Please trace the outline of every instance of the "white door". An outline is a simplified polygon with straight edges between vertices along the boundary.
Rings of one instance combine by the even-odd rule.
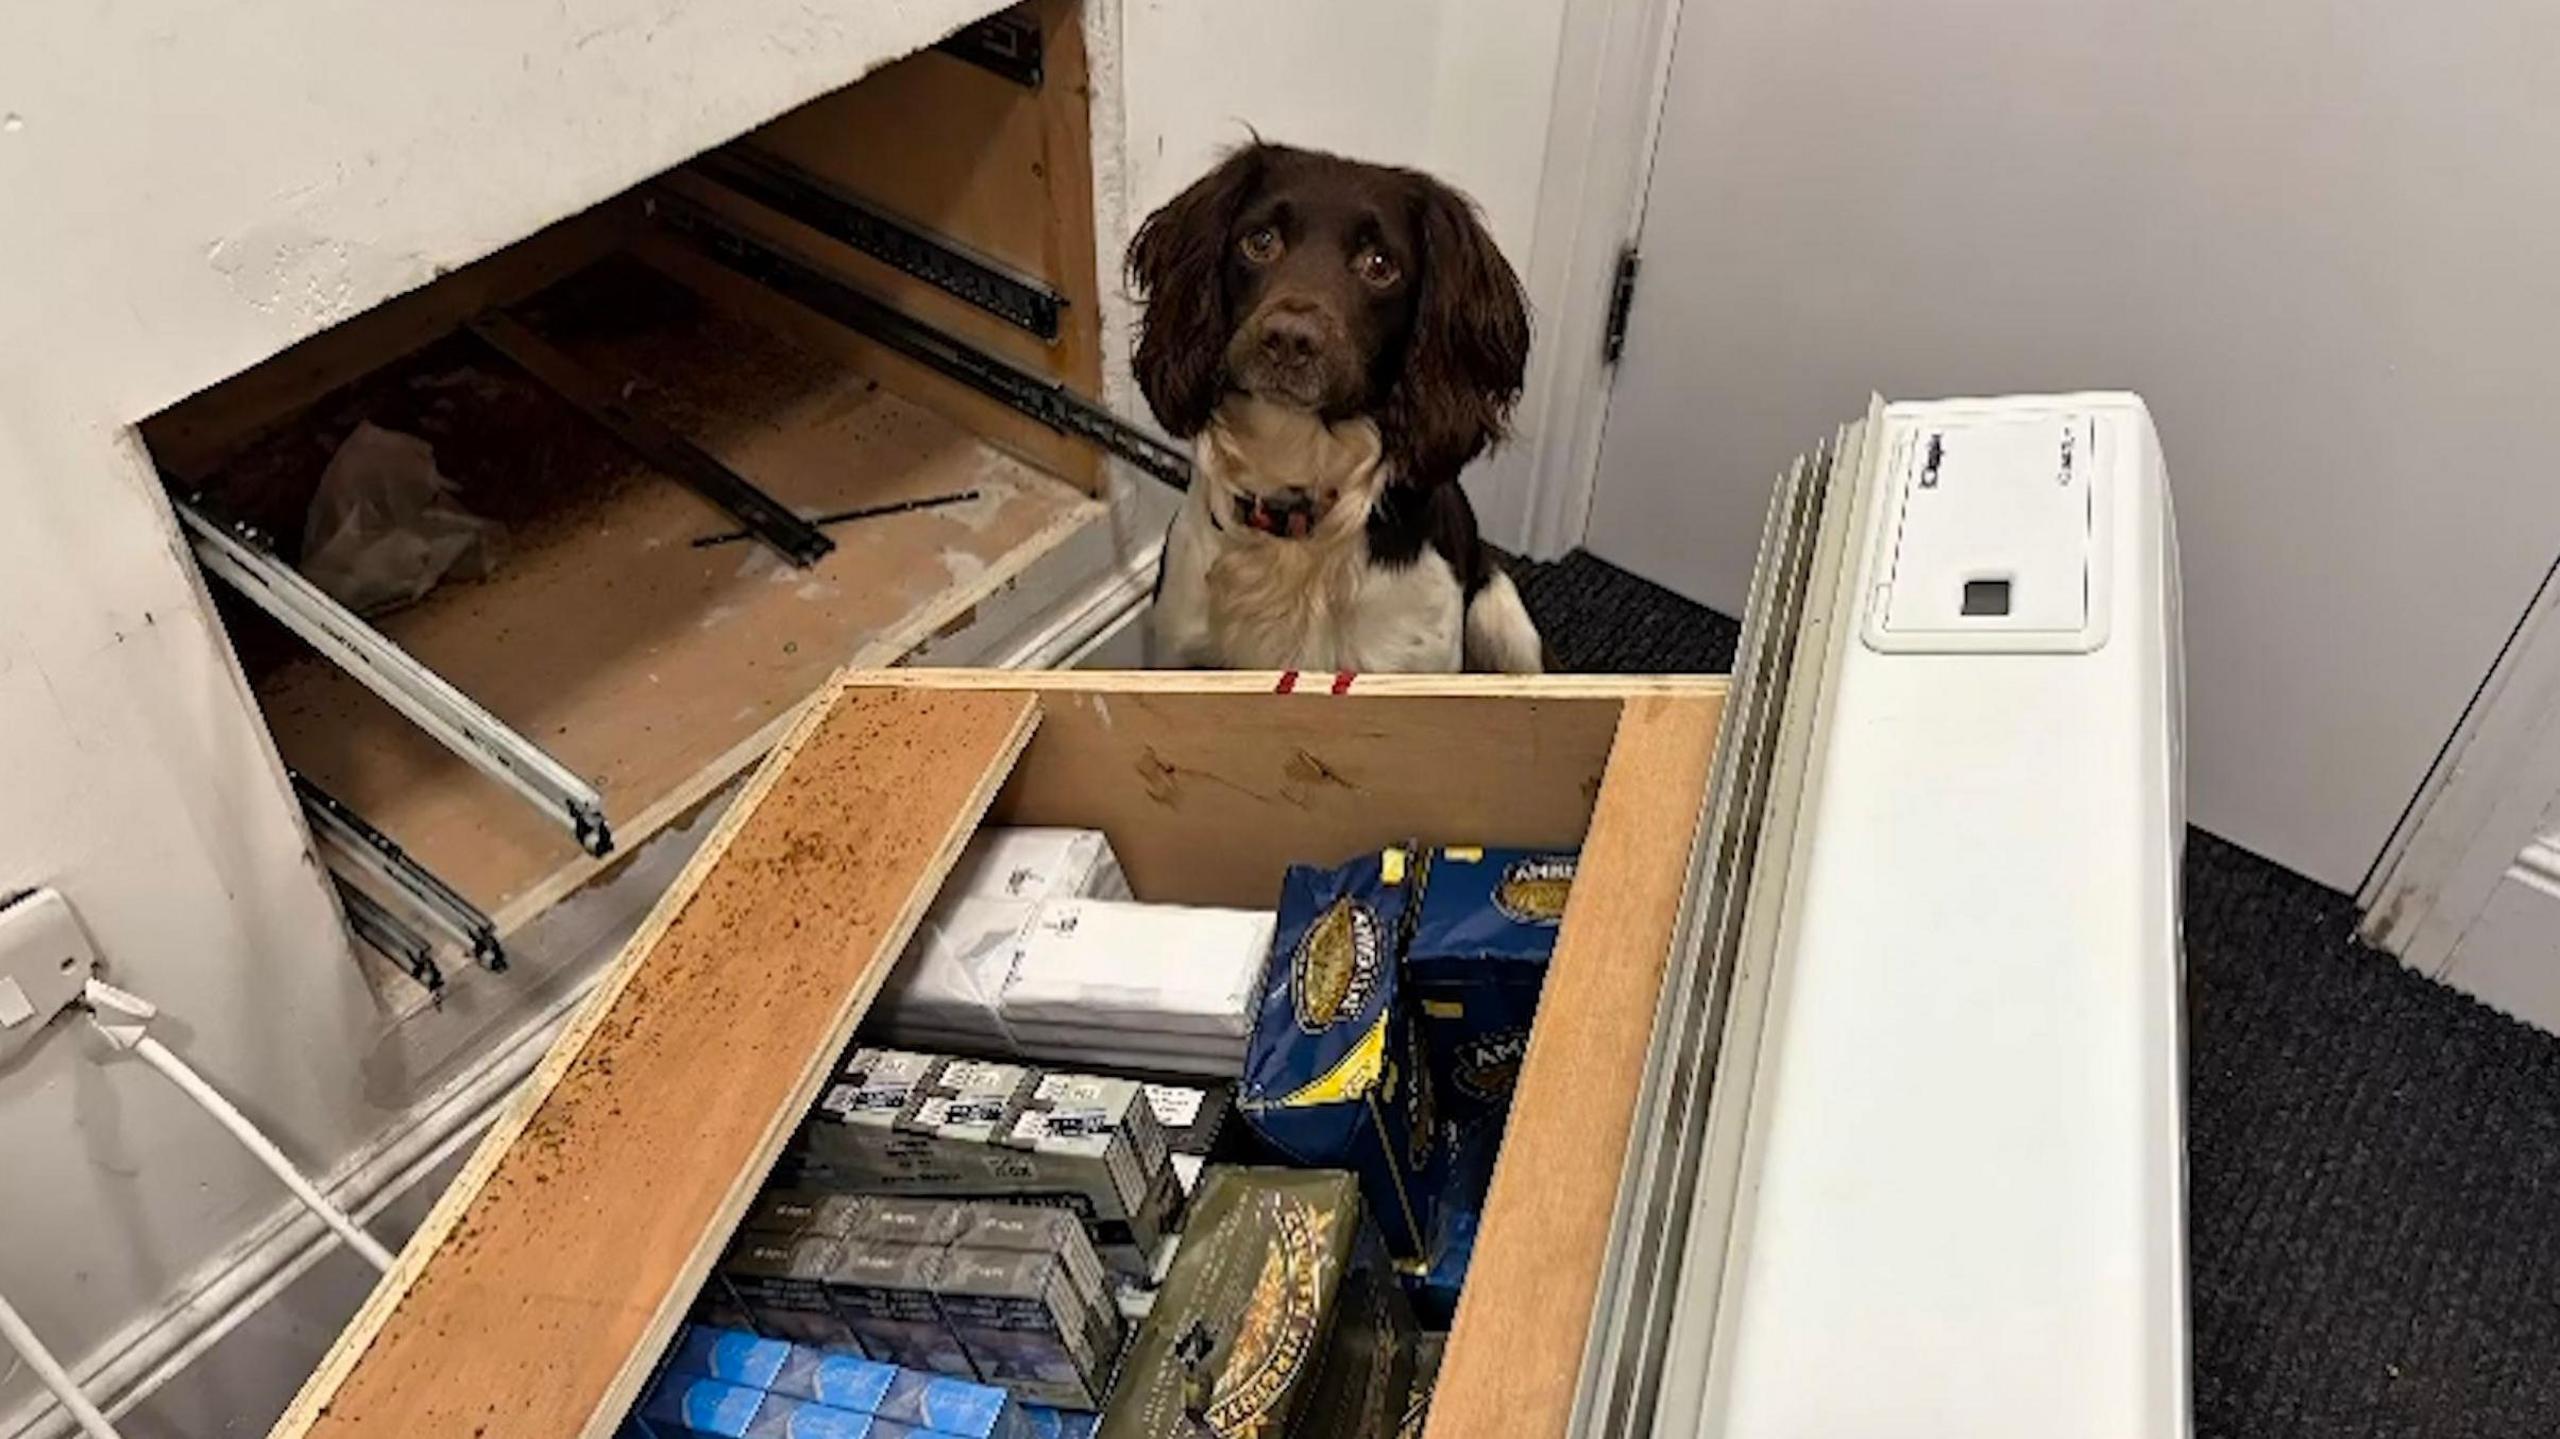
[[[1612,397],[1586,543],[1600,556],[1729,612],[1743,596],[1769,482],[1780,464],[1880,392],[1898,398],[2124,387],[2149,399],[2166,446],[2185,564],[2192,816],[2205,827],[2344,889],[2361,880],[2560,546],[2560,491],[2536,453],[2560,383],[2560,275],[2548,239],[2560,217],[2560,95],[2546,63],[2560,48],[2560,7],[2520,0],[2341,9],[2322,0],[1841,0],[1821,5],[1689,0],[1681,8],[1627,349]]]
[[[2556,567],[2363,894],[2363,937],[2420,970],[2546,1030],[2560,1031],[2560,569]]]

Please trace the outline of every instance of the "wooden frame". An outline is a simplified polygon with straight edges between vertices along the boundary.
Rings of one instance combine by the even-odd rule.
[[[1607,888],[1577,888],[1553,961],[1467,1280],[1426,1429],[1426,1439],[1470,1439],[1483,1435],[1562,1436],[1567,1430],[1611,1230],[1662,981],[1678,926],[1701,822],[1720,713],[1702,716],[1696,702],[1647,697],[1627,701],[1583,852],[1583,872]]]
[[[769,1167],[1037,721],[1037,703],[1026,696],[848,693],[840,680],[807,713],[649,918],[282,1419],[275,1434],[608,1435]]]
[[[554,419],[508,438],[558,461],[547,472],[602,477],[564,481],[554,506],[507,530],[499,567],[486,581],[446,586],[375,623],[394,642],[598,785],[622,849],[640,844],[754,764],[838,666],[889,666],[1104,516],[1103,506],[851,367],[783,340],[720,307],[697,304],[631,335],[561,320],[547,338],[583,365],[614,382],[645,375],[652,401],[685,420],[687,436],[787,505],[814,512],[978,490],[976,502],[834,528],[835,552],[799,571],[754,542],[697,550],[691,540],[733,526],[729,516],[657,472],[580,415],[536,392],[493,357],[470,372],[509,391],[494,401],[457,391],[465,418],[504,427],[530,403],[548,405]],[[251,677],[280,753],[513,931],[597,873],[598,864],[562,842],[555,826],[389,710],[352,676],[319,656],[298,655]],[[607,294],[689,300],[682,289],[636,265]]]
[[[1102,363],[1087,69],[1077,0],[1035,0],[1046,81],[1033,90],[934,50],[911,55],[781,115],[740,140],[1039,280],[1064,298],[1057,338],[1047,342],[690,173],[686,166],[309,340],[144,422],[165,474],[289,540],[348,418],[390,393],[480,507],[425,394],[484,452],[515,448],[525,462],[482,466],[508,548],[488,581],[448,586],[376,622],[389,637],[600,788],[620,851],[600,861],[581,854],[514,796],[474,775],[327,660],[252,642],[245,664],[280,753],[514,932],[735,779],[773,746],[836,668],[890,666],[970,617],[1107,514],[1101,453],[765,289],[660,231],[645,207],[662,189],[680,192],[888,305],[1087,396],[1099,392]],[[979,501],[833,528],[838,550],[807,571],[788,572],[755,544],[695,551],[689,541],[733,523],[537,387],[505,360],[446,339],[501,306],[659,421],[777,500],[806,514],[978,491]],[[600,290],[634,303],[576,303]]]
[[[1432,1433],[1559,1433],[1569,1409],[1655,1003],[1690,864],[1724,692],[1722,681],[1373,679],[1279,695],[1270,675],[1100,675],[914,671],[847,674],[824,691],[646,925],[279,1424],[277,1439],[380,1433],[610,1434],[978,816],[1110,824],[1139,887],[1252,902],[1300,846],[1432,833],[1499,844],[1570,840],[1587,818],[1586,868],[1559,942],[1546,1013],[1530,1047]]]
[[[1045,343],[932,287],[681,168],[666,179],[668,186],[821,269],[981,349],[1094,398],[1101,394],[1102,357],[1087,62],[1076,0],[1038,0],[1026,8],[1042,28],[1044,84],[1034,92],[949,55],[926,51],[786,114],[740,141],[1050,284],[1066,301],[1057,340]],[[636,242],[648,260],[802,344],[848,361],[922,404],[1092,495],[1103,494],[1104,460],[1092,446],[1070,439],[702,259],[680,244],[645,235]]]

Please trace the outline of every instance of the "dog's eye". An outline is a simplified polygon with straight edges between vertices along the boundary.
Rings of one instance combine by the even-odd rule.
[[[1276,230],[1268,226],[1261,226],[1247,233],[1240,242],[1240,250],[1247,259],[1258,264],[1266,264],[1278,258],[1282,249],[1282,242]]]
[[[1401,278],[1401,270],[1393,259],[1378,249],[1370,248],[1361,251],[1353,259],[1353,269],[1363,282],[1375,288],[1384,289],[1391,287]]]

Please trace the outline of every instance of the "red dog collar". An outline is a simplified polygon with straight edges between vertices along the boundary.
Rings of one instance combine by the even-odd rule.
[[[1234,497],[1235,519],[1245,527],[1279,538],[1293,539],[1307,537],[1330,506],[1330,500],[1320,502],[1313,496],[1301,491],[1278,501],[1259,496],[1238,495]]]

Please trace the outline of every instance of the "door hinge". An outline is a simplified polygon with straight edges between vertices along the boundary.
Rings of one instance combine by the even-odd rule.
[[[1615,364],[1620,358],[1624,349],[1640,260],[1639,251],[1630,245],[1621,251],[1615,270],[1604,338],[1604,363]]]

